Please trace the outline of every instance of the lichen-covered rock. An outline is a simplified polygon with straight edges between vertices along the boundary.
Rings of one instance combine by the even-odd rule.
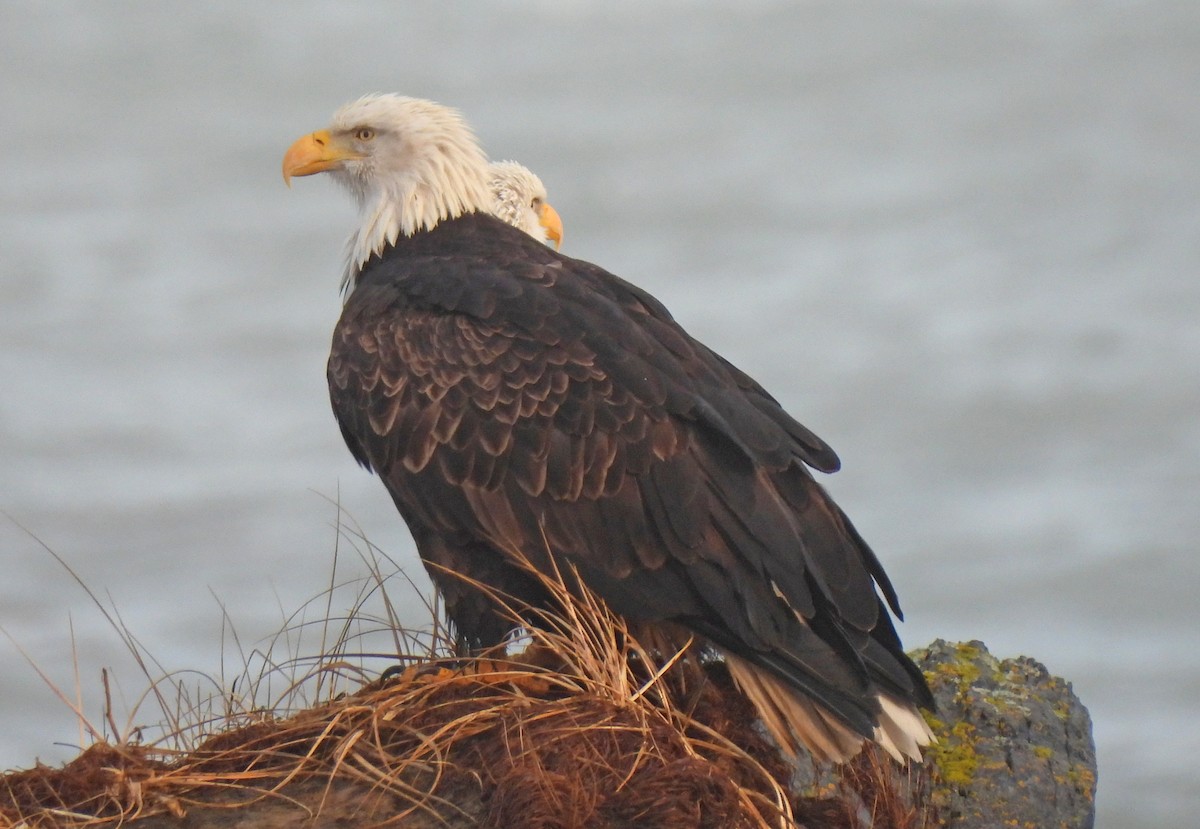
[[[939,709],[926,715],[939,741],[926,749],[923,765],[901,766],[870,747],[844,765],[818,764],[805,757],[795,760],[791,782],[801,823],[809,829],[989,829],[1089,829],[1093,828],[1096,762],[1089,715],[1065,680],[1050,675],[1043,665],[1026,657],[998,661],[981,642],[949,643],[941,640],[910,654],[926,674]]]
[[[953,829],[982,829],[986,827],[1016,827],[1032,829],[1092,829],[1097,768],[1090,717],[1067,681],[1051,675],[1044,666],[1030,658],[996,660],[981,642],[951,643],[939,640],[911,655],[928,677],[939,710],[929,718],[939,740],[927,753],[925,764],[931,775],[930,801],[939,825]]]

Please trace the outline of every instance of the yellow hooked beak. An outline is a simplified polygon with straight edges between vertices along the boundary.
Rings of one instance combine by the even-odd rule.
[[[362,158],[362,154],[352,148],[338,142],[328,130],[321,130],[305,136],[295,141],[287,151],[283,159],[282,170],[284,181],[290,188],[290,179],[294,176],[306,176],[330,170],[345,161]]]
[[[554,244],[555,249],[560,249],[563,232],[563,228],[561,218],[555,209],[548,203],[543,203],[539,213],[539,224],[546,230],[546,235]]]

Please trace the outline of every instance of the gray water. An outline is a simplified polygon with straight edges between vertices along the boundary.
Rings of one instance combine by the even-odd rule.
[[[446,4],[30,3],[0,3],[4,153],[0,211],[0,625],[58,687],[98,725],[104,706],[100,667],[114,668],[114,707],[152,725],[153,707],[137,704],[146,681],[88,596],[44,548],[57,552],[165,668],[215,674],[279,630],[285,617],[329,585],[340,505],[371,540],[418,576],[411,542],[377,482],[352,464],[328,410],[323,373],[351,204],[326,181],[306,179],[285,190],[278,163],[293,138],[324,125],[335,106],[366,91],[397,91],[453,103],[466,113],[494,158],[516,157],[541,173],[566,224],[566,253],[596,262],[656,293],[691,331],[753,374],[843,455],[844,468],[828,485],[884,560],[906,606],[905,643],[980,638],[999,656],[1030,654],[1070,681],[1093,715],[1100,757],[1099,826],[1191,826],[1198,806],[1194,704],[1200,693],[1197,538],[1200,516],[1200,4],[1181,2],[574,3]],[[9,642],[0,642],[0,768],[69,760],[80,738],[75,718]],[[416,625],[426,619],[421,585],[389,588]],[[367,572],[342,537],[337,578],[356,579]]]

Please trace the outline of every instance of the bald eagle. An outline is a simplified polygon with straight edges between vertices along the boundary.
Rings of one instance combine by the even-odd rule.
[[[530,562],[542,572],[573,572],[636,630],[670,643],[698,637],[725,656],[731,672],[781,746],[795,754],[802,744],[820,759],[846,760],[870,738],[895,756],[916,758],[932,737],[916,706],[934,707],[925,679],[901,648],[889,611],[901,617],[895,592],[877,557],[808,470],[834,472],[840,464],[832,448],[795,420],[753,379],[687,333],[655,297],[590,263],[566,257],[494,215],[488,160],[458,112],[430,101],[373,94],[339,108],[330,127],[297,139],[283,158],[284,179],[327,171],[355,197],[361,220],[349,243],[346,302],[334,334],[327,372],[333,409],[348,447],[359,463],[380,476],[412,534],[462,643],[472,647],[496,646],[509,634],[512,622],[478,584],[537,608],[551,602],[544,589],[518,562]]]

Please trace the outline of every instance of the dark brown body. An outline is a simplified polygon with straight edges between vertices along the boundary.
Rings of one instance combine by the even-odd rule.
[[[348,446],[358,461],[380,475],[411,531],[463,642],[476,647],[499,642],[511,626],[484,595],[443,570],[463,574],[536,606],[548,599],[509,559],[516,552],[543,568],[570,563],[614,611],[640,623],[674,622],[785,681],[866,737],[877,722],[879,688],[904,701],[932,705],[922,676],[903,653],[879,590],[898,616],[896,597],[878,560],[806,468],[833,472],[839,463],[831,448],[788,415],[757,383],[687,334],[654,297],[590,264],[562,256],[490,216],[470,214],[400,241],[362,269],[335,332],[328,371],[333,407]]]

